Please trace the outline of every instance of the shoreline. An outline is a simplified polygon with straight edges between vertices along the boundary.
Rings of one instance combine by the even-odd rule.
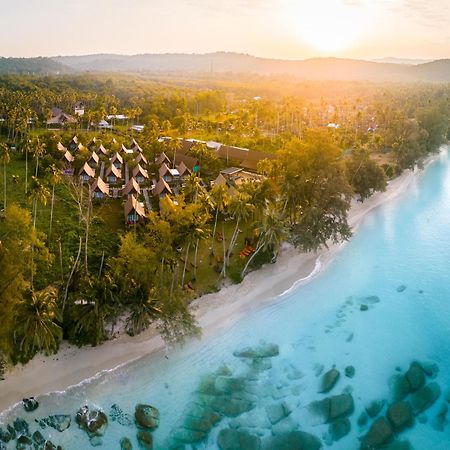
[[[6,379],[0,382],[0,418],[25,397],[45,395],[51,392],[61,391],[136,360],[167,348],[153,326],[140,335],[133,337],[124,334],[97,347],[76,347],[64,342],[56,355],[48,356],[37,356],[25,366],[19,365],[6,373]],[[224,287],[218,292],[199,297],[192,304],[199,324],[202,329],[202,339],[206,339],[231,326],[249,312],[276,301],[310,281],[327,268],[335,256],[347,242],[331,245],[331,246],[316,253],[302,253],[290,246],[284,245],[276,263],[265,265],[260,269],[248,274],[241,283]],[[348,222],[354,234],[368,213],[382,205],[401,196],[410,186],[419,174],[423,173],[430,163],[438,158],[440,154],[432,154],[424,162],[424,169],[407,170],[389,183],[385,192],[375,194],[363,203],[353,200],[348,215]]]

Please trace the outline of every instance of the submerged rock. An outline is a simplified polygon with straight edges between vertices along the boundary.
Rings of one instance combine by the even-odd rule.
[[[391,424],[396,432],[400,431],[407,427],[412,427],[414,420],[412,410],[410,405],[406,402],[398,402],[390,406],[387,412],[387,416]]]
[[[291,411],[282,403],[277,404],[267,405],[265,408],[267,416],[269,420],[272,424],[275,424],[281,420],[289,415]]]
[[[397,287],[396,291],[399,293],[404,292],[406,290],[406,286],[405,285],[401,285]]]
[[[129,414],[124,412],[117,404],[113,404],[110,409],[109,416],[111,420],[116,422],[123,426],[131,427],[135,424],[134,423],[133,417]]]
[[[281,435],[269,437],[264,443],[263,448],[265,450],[319,450],[323,447],[320,439],[313,435],[302,431],[294,431]]]
[[[384,445],[389,443],[392,439],[393,435],[393,431],[390,425],[387,420],[383,417],[382,417],[375,420],[368,432],[364,437],[361,444],[361,450],[374,450],[382,448]]]
[[[40,420],[39,420],[38,424],[43,428],[47,426],[51,427],[55,429],[60,432],[62,432],[69,428],[71,424],[71,415],[66,415],[60,414],[62,415],[52,415]]]
[[[17,434],[17,436],[22,436],[20,435],[28,436],[30,435],[29,430],[29,426],[27,422],[23,419],[19,418],[16,418],[13,423],[13,425],[14,429]]]
[[[411,399],[411,403],[414,414],[417,415],[421,413],[427,409],[434,404],[439,397],[441,393],[440,385],[435,382],[432,382],[412,394]]]
[[[14,434],[10,433],[9,429],[3,430],[5,429],[0,428],[0,442],[4,443],[8,443],[10,440],[15,439],[15,431]]]
[[[26,412],[30,412],[35,411],[39,406],[39,402],[33,397],[29,397],[31,398],[25,398],[22,400],[22,404],[24,409]]]
[[[326,393],[332,390],[333,388],[336,384],[340,376],[340,372],[337,369],[333,368],[324,374],[321,380],[320,388],[319,392],[322,393]]]
[[[347,366],[345,369],[345,376],[349,378],[353,378],[355,374],[355,370],[354,366]]]
[[[95,409],[90,410],[89,406],[84,406],[80,408],[76,415],[76,421],[80,428],[84,430],[88,434],[90,438],[103,436],[106,430],[108,423],[108,419],[106,415],[103,411]]]
[[[251,434],[246,431],[239,431],[232,429],[227,428],[220,431],[217,438],[217,445],[220,450],[239,450],[243,449],[247,450],[261,450],[261,441],[259,437]]]
[[[254,347],[247,347],[240,350],[236,350],[233,354],[234,356],[244,358],[267,358],[274,357],[279,355],[279,349],[278,345],[269,343],[261,342],[258,346]]]
[[[342,394],[335,396],[326,398],[320,401],[314,401],[308,405],[308,410],[319,418],[322,423],[329,423],[337,419],[349,416],[354,412],[354,402],[351,394]]]
[[[397,441],[393,442],[384,447],[383,446],[383,450],[413,450],[411,444],[407,441]]]
[[[411,390],[410,385],[406,377],[406,376],[398,374],[391,377],[389,381],[390,394],[391,402],[397,402],[405,399]]]
[[[348,435],[351,430],[351,424],[349,419],[347,418],[341,418],[331,423],[328,429],[328,431],[333,441],[337,441]]]
[[[425,373],[423,369],[419,363],[413,362],[408,370],[405,375],[410,387],[410,392],[414,392],[424,386],[426,381],[425,377]]]
[[[178,428],[173,434],[173,438],[177,441],[187,444],[193,444],[197,443],[201,441],[207,437],[207,433],[200,431],[192,430],[184,428]]]
[[[377,417],[383,408],[385,404],[385,400],[375,400],[368,404],[365,409],[367,413],[370,418],[374,418]]]
[[[361,413],[358,418],[357,423],[359,427],[364,427],[368,422],[369,418],[366,412],[365,411]]]
[[[152,430],[156,429],[159,425],[160,419],[160,415],[158,409],[150,405],[142,404],[138,404],[135,408],[135,418],[137,423],[140,427]]]
[[[149,431],[145,430],[140,430],[137,435],[137,439],[141,447],[146,450],[152,450],[153,448],[153,437]]]
[[[442,403],[442,404],[439,408],[435,417],[433,418],[432,425],[435,430],[438,431],[442,432],[448,423],[447,416],[449,408],[447,404],[448,403]]]
[[[369,309],[368,305],[365,304],[361,304],[360,307],[360,311],[364,312],[369,310]]]
[[[23,435],[17,439],[16,448],[18,450],[25,450],[32,449],[33,447],[33,443],[32,439],[29,436]]]
[[[131,450],[133,449],[131,441],[127,437],[123,437],[120,442],[120,446],[121,450]]]
[[[428,377],[432,379],[436,378],[439,372],[439,368],[437,364],[433,363],[427,363],[421,362],[420,365],[424,371],[427,376]]]
[[[41,446],[42,447],[45,443],[46,441],[42,434],[38,431],[35,431],[32,436],[33,441],[35,442],[37,446]]]

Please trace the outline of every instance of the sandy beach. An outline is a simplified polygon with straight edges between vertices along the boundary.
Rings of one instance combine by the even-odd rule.
[[[64,343],[58,354],[48,357],[38,356],[25,366],[18,365],[6,374],[6,379],[0,382],[0,414],[25,397],[41,395],[50,392],[63,390],[103,371],[109,370],[146,355],[165,349],[164,344],[153,327],[138,336],[134,337],[123,335],[98,347],[88,347],[78,348]],[[282,294],[307,282],[324,270],[337,252],[343,247],[346,243],[332,246],[317,253],[300,253],[292,247],[285,245],[280,253],[278,260],[275,264],[267,265],[257,271],[250,273],[241,284],[223,288],[220,292],[204,296],[196,300],[193,304],[198,321],[203,331],[203,339],[210,337],[221,330],[230,326],[248,312],[270,302],[279,300]],[[363,203],[353,201],[349,216],[349,223],[355,232],[365,216],[375,208],[398,197],[406,191],[420,171],[407,170],[399,177],[390,182],[385,193],[377,193]],[[427,164],[438,157],[434,155],[426,160]]]

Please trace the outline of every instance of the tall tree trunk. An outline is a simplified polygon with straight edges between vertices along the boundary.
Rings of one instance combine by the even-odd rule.
[[[6,163],[4,163],[4,209],[6,213],[7,197],[7,180],[6,167]]]
[[[183,271],[182,276],[182,281],[181,285],[183,289],[184,288],[185,274],[187,266],[187,264],[189,253],[190,246],[191,242],[189,241],[188,245],[187,245],[185,258]]]
[[[37,179],[38,175],[39,159],[39,156],[37,156],[36,159],[36,163],[35,176]]]
[[[103,251],[102,256],[99,272],[98,277],[99,280],[101,277],[102,272],[103,268],[105,253],[105,251]]]
[[[254,253],[251,255],[243,269],[241,273],[241,278],[243,278],[251,262],[264,246],[263,242],[258,242],[257,246]]]
[[[62,283],[64,280],[63,264],[62,253],[62,247],[61,240],[59,240],[59,251],[60,263],[61,279]]]
[[[226,275],[226,244],[225,237],[224,224],[222,221],[222,235],[223,253],[223,265],[221,274],[225,279]]]
[[[237,235],[239,230],[239,224],[240,220],[239,219],[236,221],[236,225],[231,239],[227,254],[227,261],[226,259],[227,264],[229,263],[229,259],[231,255],[232,251],[233,248],[237,239]]]
[[[28,152],[26,149],[25,154],[26,157],[25,162],[25,194],[27,194],[28,180]]]
[[[49,233],[48,240],[50,246],[51,238],[52,228],[53,214],[54,202],[55,184],[53,184],[52,189],[51,209],[50,220]]]
[[[67,299],[69,286],[80,257],[81,253],[82,245],[82,238],[80,235],[79,243],[79,247],[76,259],[75,260],[70,273],[66,286],[64,296],[63,298],[62,313],[64,313],[65,306]]]
[[[196,279],[197,267],[197,257],[198,253],[199,239],[197,239],[196,244],[194,260],[194,269],[193,276],[194,274],[194,279]]]
[[[219,212],[218,208],[216,209],[215,220],[213,229],[212,240],[212,248],[214,254],[214,252],[215,236],[216,232],[218,217],[218,212]]]
[[[88,248],[89,230],[90,214],[91,202],[90,185],[89,187],[89,194],[87,210],[86,217],[86,221],[85,242],[85,269],[87,275],[88,273]]]

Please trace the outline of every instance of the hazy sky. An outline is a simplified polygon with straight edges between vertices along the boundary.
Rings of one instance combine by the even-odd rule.
[[[450,57],[450,0],[0,0],[0,56],[45,56],[102,53],[156,53],[175,52],[202,53],[222,50],[248,53],[259,56],[298,59],[316,56],[339,56],[363,58],[394,56],[413,58],[437,58]]]

